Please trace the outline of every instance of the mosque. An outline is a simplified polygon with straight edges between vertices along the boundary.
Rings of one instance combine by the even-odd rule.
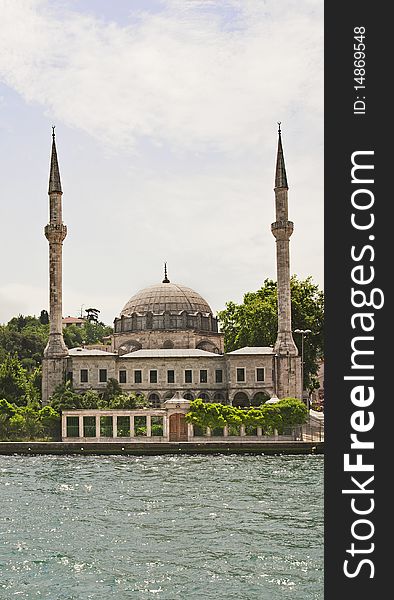
[[[43,358],[42,397],[44,405],[48,402],[58,384],[71,379],[75,391],[82,392],[90,389],[103,392],[110,378],[115,378],[125,393],[133,392],[145,395],[153,409],[158,409],[171,398],[176,397],[190,400],[200,398],[206,401],[226,403],[241,406],[260,403],[269,397],[301,397],[301,361],[292,334],[291,317],[289,240],[293,230],[293,223],[288,220],[288,187],[280,129],[279,125],[275,183],[276,220],[270,227],[276,243],[278,294],[278,332],[274,347],[246,347],[230,352],[224,353],[224,336],[219,330],[217,319],[207,301],[189,287],[171,282],[165,267],[163,280],[134,294],[126,303],[114,321],[114,330],[110,351],[85,348],[68,349],[64,343],[62,324],[62,245],[68,231],[62,220],[62,190],[54,130],[53,135],[49,183],[49,223],[45,228],[45,235],[49,243],[49,264],[50,334]]]

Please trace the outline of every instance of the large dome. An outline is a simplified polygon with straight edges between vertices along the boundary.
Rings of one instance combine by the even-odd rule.
[[[167,311],[173,314],[185,311],[189,314],[199,312],[205,315],[213,313],[208,303],[195,291],[185,286],[168,282],[164,282],[143,289],[134,295],[126,304],[121,312],[121,316],[126,317],[130,316],[134,313],[145,315],[149,312],[155,314],[159,314]]]

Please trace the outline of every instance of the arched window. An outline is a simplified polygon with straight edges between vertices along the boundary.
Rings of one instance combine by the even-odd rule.
[[[194,397],[192,393],[188,392],[184,394],[184,398],[187,400],[191,401],[194,400]]]
[[[158,394],[154,393],[151,393],[149,397],[149,403],[152,408],[160,408],[161,403],[160,402],[160,398]]]
[[[129,340],[125,342],[118,348],[118,352],[119,356],[139,350],[143,347],[142,346],[138,341],[134,340]]]
[[[204,341],[200,341],[195,348],[199,349],[218,354],[219,350],[215,344],[210,341],[206,340],[202,340]]]
[[[224,394],[220,392],[216,392],[213,397],[213,401],[216,402],[224,403],[225,401],[225,396]]]
[[[163,344],[163,349],[173,349],[174,347],[174,343],[170,340],[165,340]]]
[[[210,400],[210,399],[209,395],[205,392],[200,392],[197,397],[201,399],[205,402],[209,402]]]
[[[247,407],[250,405],[248,396],[243,392],[238,392],[234,397],[232,403],[232,405],[240,408]]]
[[[253,406],[260,406],[270,399],[270,395],[266,392],[259,392],[254,395],[254,396],[251,402],[252,407]]]

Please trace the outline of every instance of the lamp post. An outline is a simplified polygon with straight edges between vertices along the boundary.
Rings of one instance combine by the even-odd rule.
[[[301,335],[301,380],[302,398],[303,400],[304,380],[303,382],[304,372],[304,336],[309,334],[312,333],[309,329],[304,330],[300,329],[297,329],[293,332]],[[306,405],[309,411],[309,398],[307,398],[306,401]]]

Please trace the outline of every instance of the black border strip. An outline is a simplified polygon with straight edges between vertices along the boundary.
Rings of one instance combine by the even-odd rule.
[[[385,544],[390,543],[389,534],[393,504],[389,487],[392,480],[391,452],[392,404],[391,354],[393,329],[389,311],[392,304],[386,284],[392,277],[390,241],[393,237],[390,215],[394,199],[390,192],[389,150],[385,146],[391,138],[390,84],[392,76],[390,45],[393,38],[387,6],[383,2],[347,1],[325,3],[325,281],[326,303],[325,392],[326,453],[325,460],[325,599],[330,600],[334,597],[358,600],[370,598],[383,586],[388,597],[392,596],[391,573],[391,551],[385,553]],[[351,287],[364,291],[369,299],[374,288],[383,290],[385,300],[383,308],[352,306]],[[350,436],[362,423],[370,430],[359,434],[357,439],[373,442],[374,448],[352,449]],[[356,55],[358,43],[365,44],[365,81],[355,82],[362,72],[353,72],[361,55]],[[344,462],[346,454],[353,465],[359,460],[374,467],[373,471],[344,471]],[[355,400],[369,397],[369,387],[373,387],[374,401],[368,406],[356,406],[351,395],[357,385],[364,391],[352,396]],[[362,331],[360,317],[351,318],[357,312],[373,313],[373,318],[363,322],[375,325],[369,333]],[[373,197],[373,206],[366,210],[354,209],[351,199],[356,189],[370,191],[357,193],[353,199],[356,204]],[[373,164],[374,170],[356,170],[352,181],[352,153],[362,151],[374,153],[353,155],[356,164]],[[374,369],[352,368],[351,356],[354,348],[372,351],[373,355],[353,355],[355,365],[373,365]],[[367,224],[372,212],[374,225],[365,231],[352,226],[352,213],[359,223]],[[371,284],[357,284],[352,280],[352,268],[362,266],[353,276],[366,279],[375,273]],[[344,380],[345,376],[373,376],[373,380]],[[363,41],[353,39],[363,30],[358,28],[366,28]],[[353,340],[357,336],[372,336],[371,340]],[[382,295],[376,291],[374,305]],[[362,84],[366,87],[356,90],[354,86]],[[363,516],[354,510],[367,511]],[[355,493],[342,493],[349,488]],[[360,294],[355,301],[363,302]],[[364,416],[354,414],[361,410]],[[369,245],[374,249],[362,250]],[[373,481],[365,483],[372,475]]]

